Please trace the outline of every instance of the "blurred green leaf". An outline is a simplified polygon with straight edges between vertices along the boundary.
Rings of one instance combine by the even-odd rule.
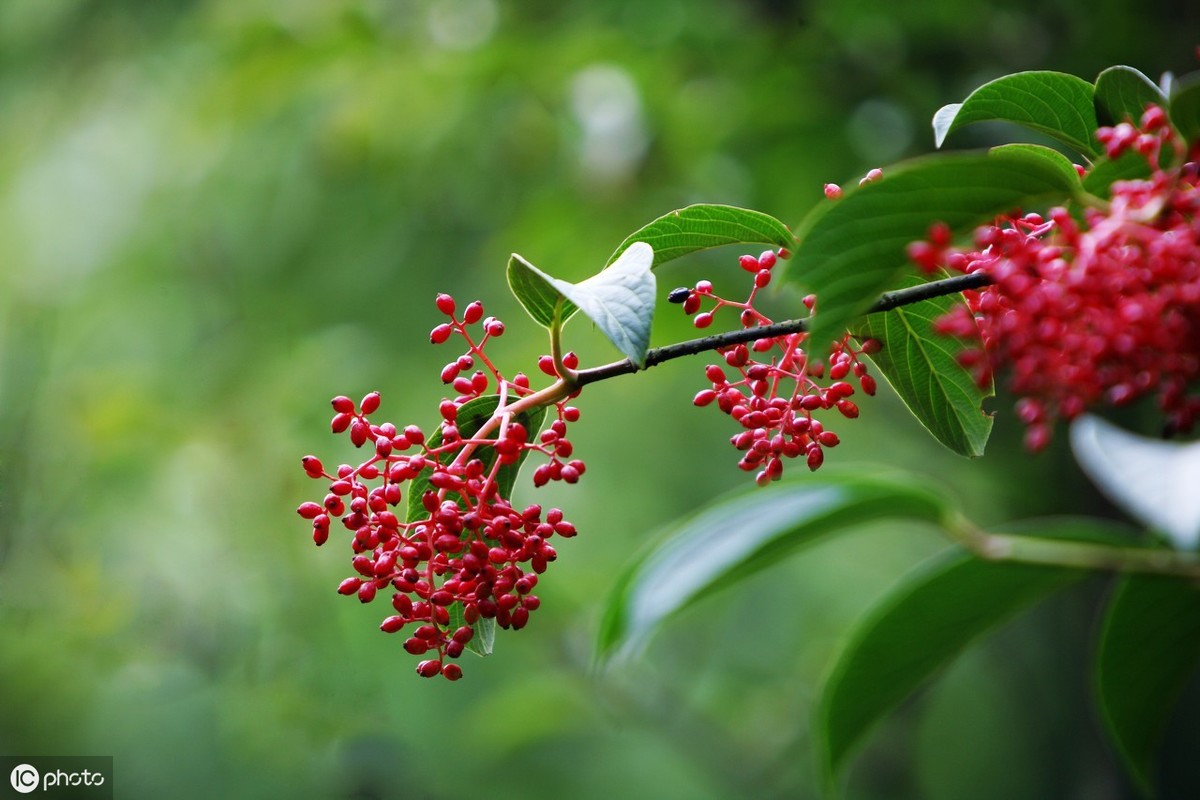
[[[820,753],[820,765],[830,789],[847,758],[864,737],[885,716],[974,641],[1046,596],[1089,575],[1087,570],[981,560],[957,548],[938,557],[905,578],[865,616],[851,632],[824,685],[816,713],[815,729]],[[1053,519],[1026,522],[1004,528],[1004,532],[1048,538],[1113,542],[1113,527],[1097,520]]]
[[[1106,123],[1113,124],[1125,121],[1131,121],[1136,124],[1148,104],[1153,103],[1165,108],[1167,104],[1167,99],[1159,88],[1146,76],[1136,69],[1126,66],[1115,66],[1104,70],[1098,76],[1095,83],[1095,101],[1098,114],[1102,114],[1101,119],[1106,118]]]
[[[1076,76],[1052,71],[1031,71],[1007,75],[983,85],[970,94],[962,103],[946,105],[936,113],[933,120],[936,146],[940,148],[949,134],[971,123],[987,121],[1008,121],[1047,134],[1085,156],[1093,157],[1102,153],[1094,134],[1098,126],[1093,99],[1093,85]]]
[[[1079,188],[1078,176],[1069,176],[1050,159],[1031,157],[1031,153],[1001,149],[992,154],[944,154],[915,159],[889,168],[882,178],[849,190],[840,200],[821,202],[805,220],[799,232],[797,252],[788,264],[784,279],[816,293],[818,300],[809,336],[815,353],[837,338],[876,300],[879,294],[894,287],[897,279],[911,268],[906,253],[907,244],[925,237],[931,224],[941,221],[959,233],[1008,211],[1063,201]]]
[[[591,319],[597,327],[623,354],[640,367],[644,366],[655,304],[656,281],[651,269],[655,252],[646,242],[634,242],[605,270],[577,284],[553,278],[514,253],[510,259],[507,271],[509,285],[513,293],[534,320],[546,327],[553,327],[556,319],[563,323],[578,309]]]
[[[1169,114],[1172,123],[1189,146],[1200,139],[1200,73],[1192,73],[1174,81],[1170,89]]]
[[[761,212],[726,205],[696,204],[669,213],[644,226],[626,238],[609,259],[611,265],[633,242],[646,242],[654,248],[654,267],[691,253],[724,245],[762,243],[787,248],[794,247],[794,239],[787,226],[777,219]]]
[[[1200,589],[1186,580],[1160,576],[1130,575],[1121,578],[1108,604],[1095,657],[1095,689],[1104,724],[1134,781],[1145,794],[1152,793],[1154,756],[1174,704],[1200,662]]]
[[[658,544],[626,569],[606,603],[597,643],[597,657],[601,660],[636,654],[665,620],[702,599],[776,563],[791,552],[828,535],[881,519],[911,519],[936,522],[947,512],[944,500],[910,481],[824,472],[796,481],[778,484],[767,490],[753,487],[712,503],[691,518],[665,531]]]
[[[1146,158],[1135,152],[1128,151],[1115,160],[1104,157],[1097,159],[1085,175],[1083,181],[1084,191],[1107,200],[1111,195],[1111,186],[1114,181],[1147,178],[1151,172]]]
[[[500,401],[499,395],[489,395],[470,400],[458,409],[456,425],[463,439],[473,436],[495,413]],[[430,480],[432,470],[425,470],[409,484],[406,522],[427,518],[429,514],[422,502],[424,492],[431,489]],[[481,656],[491,655],[495,633],[495,621],[489,618],[481,618],[472,626],[476,632],[466,648]],[[500,497],[510,497],[517,477],[528,452],[523,450],[515,463],[501,466],[495,475]],[[546,413],[546,407],[539,407],[517,415],[515,421],[525,426],[531,440],[540,429]],[[497,454],[491,447],[476,449],[474,456],[482,461],[488,470],[494,462]],[[461,604],[456,603],[451,609],[450,628],[456,628],[464,624]],[[427,437],[426,446],[431,449],[439,446],[443,440],[440,428]]]
[[[869,357],[913,414],[939,442],[960,455],[975,457],[982,455],[992,427],[992,417],[982,411],[982,402],[994,393],[991,385],[981,390],[972,376],[957,360],[958,355],[970,346],[959,338],[939,334],[934,331],[934,323],[957,306],[966,307],[960,294],[927,300],[881,313],[868,315],[854,333],[860,338],[872,337],[884,343],[883,349]],[[914,275],[902,281],[902,287],[919,285],[924,282]]]

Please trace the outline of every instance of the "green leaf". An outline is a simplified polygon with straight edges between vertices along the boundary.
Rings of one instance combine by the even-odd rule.
[[[1167,100],[1162,91],[1146,76],[1136,69],[1126,66],[1113,66],[1101,72],[1095,81],[1095,101],[1098,117],[1108,124],[1130,121],[1136,124],[1147,106],[1152,103],[1166,108]]]
[[[702,599],[780,561],[791,552],[835,532],[883,518],[937,521],[946,513],[944,501],[923,488],[893,479],[822,471],[820,475],[806,476],[803,481],[784,481],[768,490],[753,487],[722,499],[662,533],[659,543],[626,569],[606,603],[597,643],[598,660],[637,654],[665,620]]]
[[[1046,134],[1084,155],[1092,158],[1103,152],[1094,136],[1098,125],[1093,99],[1094,87],[1085,80],[1069,74],[1047,71],[1032,71],[1008,75],[985,84],[974,91],[962,103],[947,105],[936,113],[933,120],[936,146],[940,148],[949,134],[971,123],[987,121],[1008,121]]]
[[[655,252],[646,242],[634,242],[609,266],[597,274],[577,284],[554,278],[534,266],[517,254],[511,256],[507,270],[508,281],[513,294],[537,323],[549,328],[564,322],[580,309],[620,351],[640,368],[645,364],[655,303],[655,278],[651,270]]]
[[[463,438],[473,436],[493,417],[501,400],[497,394],[475,398],[459,408],[455,424]],[[433,470],[427,469],[411,482],[409,489],[406,522],[412,522],[429,518],[429,513],[421,502],[424,492],[431,489],[430,478]],[[495,622],[489,618],[482,618],[472,625],[476,632],[466,648],[482,656],[492,653]],[[511,496],[519,471],[529,451],[523,451],[516,462],[501,466],[495,475],[500,496],[507,498]],[[532,439],[540,429],[547,410],[544,406],[516,415],[515,420],[524,426]],[[496,458],[496,452],[488,446],[476,450],[474,456],[482,461],[489,470]],[[464,624],[460,605],[451,608],[451,627],[457,627]],[[430,450],[442,444],[442,433],[440,428],[427,438],[426,445]],[[446,495],[463,505],[462,497],[449,491]]]
[[[1146,158],[1135,152],[1129,150],[1114,161],[1105,157],[1096,160],[1083,178],[1083,187],[1086,192],[1101,198],[1107,199],[1111,197],[1111,186],[1113,182],[1120,180],[1144,179],[1150,176],[1150,168]]]
[[[555,285],[561,282],[548,276],[532,265],[519,255],[514,253],[510,257],[506,272],[510,290],[534,321],[549,329],[568,320],[578,309],[574,304],[568,301]]]
[[[1170,89],[1169,116],[1173,124],[1189,147],[1200,139],[1200,73],[1192,73],[1174,81]]]
[[[794,246],[794,239],[787,226],[773,217],[757,211],[724,205],[696,204],[674,211],[655,220],[627,237],[608,260],[611,265],[632,243],[640,241],[650,244],[654,250],[653,267],[694,252],[725,245],[761,243],[790,248]]]
[[[1095,657],[1095,690],[1105,726],[1133,779],[1146,794],[1151,793],[1155,752],[1175,702],[1200,662],[1200,589],[1185,580],[1160,576],[1132,575],[1124,577],[1116,588],[1106,612]]]
[[[1002,149],[992,154],[942,154],[916,159],[889,168],[880,179],[850,190],[839,200],[821,202],[805,220],[798,235],[797,252],[787,264],[785,279],[816,293],[818,300],[809,338],[815,352],[842,335],[856,317],[866,310],[881,292],[893,288],[898,278],[911,269],[906,253],[907,244],[925,238],[930,225],[940,220],[956,232],[966,231],[1007,211],[1062,202],[1080,188],[1075,174],[1069,176],[1050,159],[1032,156],[1030,152]]]
[[[977,385],[970,372],[960,365],[956,357],[970,346],[959,338],[935,333],[934,323],[958,306],[966,307],[960,294],[927,300],[881,313],[868,315],[855,332],[860,339],[870,337],[881,341],[884,348],[870,357],[879,371],[914,415],[938,441],[960,455],[975,457],[982,455],[992,427],[992,417],[981,410],[983,401],[994,394],[991,384],[984,390]],[[903,280],[902,286],[920,285],[923,281],[914,275]]]
[[[1084,569],[984,561],[956,549],[937,557],[911,574],[881,600],[851,632],[822,689],[814,727],[820,752],[820,766],[831,789],[852,751],[879,721],[962,652],[969,644],[1042,599],[1090,574]],[[1114,542],[1114,528],[1098,520],[1054,519],[1028,522],[1005,528],[1008,533],[1028,534],[1034,532],[1045,538]]]
[[[1061,153],[1051,148],[1041,145],[1020,143],[996,146],[989,151],[993,157],[1000,156],[1011,157],[1019,159],[1024,158],[1035,162],[1039,162],[1050,169],[1058,170],[1065,186],[1071,186],[1073,191],[1081,186],[1081,179],[1073,163]]]

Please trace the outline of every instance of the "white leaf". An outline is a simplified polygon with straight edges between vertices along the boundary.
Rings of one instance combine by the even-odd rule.
[[[1178,443],[1144,437],[1127,432],[1093,416],[1085,415],[1071,424],[1070,441],[1077,461],[1096,486],[1117,505],[1138,521],[1166,535],[1178,549],[1194,549],[1200,540],[1200,442]]]

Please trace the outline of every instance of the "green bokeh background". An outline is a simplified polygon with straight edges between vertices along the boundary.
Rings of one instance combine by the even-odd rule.
[[[620,569],[669,521],[746,480],[728,443],[728,419],[689,404],[703,380],[700,358],[587,388],[573,439],[590,469],[578,487],[523,488],[521,498],[562,506],[580,530],[538,587],[544,604],[526,630],[501,635],[489,660],[467,657],[463,682],[421,681],[398,641],[377,631],[383,611],[334,594],[351,555],[340,541],[316,550],[294,508],[319,490],[298,467],[309,451],[334,464],[352,455],[327,429],[331,395],[383,392],[382,419],[431,425],[444,390],[436,376],[450,353],[428,345],[437,290],[479,300],[509,325],[493,357],[530,373],[544,338],[507,293],[502,270],[511,250],[569,281],[592,274],[630,230],[692,201],[747,204],[794,223],[819,199],[824,181],[851,182],[871,167],[931,150],[930,115],[989,78],[1021,69],[1053,68],[1089,76],[1116,62],[1150,73],[1192,69],[1200,15],[1189,2],[807,3],[779,1],[221,0],[10,0],[0,8],[0,753],[114,755],[117,797],[675,798],[816,797],[809,717],[820,678],[851,621],[908,568],[945,546],[930,530],[877,526],[818,547],[693,610],[657,638],[641,661],[596,675],[589,665],[600,605]],[[977,648],[880,730],[854,766],[849,798],[1121,798],[1131,796],[1089,710],[1085,663],[1101,582],[1060,597]],[[1003,400],[988,457],[968,463],[937,447],[884,391],[828,455],[841,466],[904,468],[949,487],[983,523],[1061,511],[1111,514],[1060,446],[1029,460]],[[1194,797],[1198,730],[1189,711],[1173,722],[1163,766],[1170,790]],[[658,274],[664,290],[705,277],[740,292],[734,251],[673,262]],[[580,319],[567,332],[586,365],[614,359],[613,349]],[[690,336],[684,317],[664,302],[654,326],[655,344]],[[986,130],[964,134],[958,145],[987,144]]]

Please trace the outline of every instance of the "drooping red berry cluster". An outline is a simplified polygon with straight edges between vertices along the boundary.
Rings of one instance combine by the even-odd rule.
[[[562,461],[572,454],[566,424],[579,418],[579,410],[566,404],[569,398],[535,393],[522,373],[507,381],[483,352],[489,339],[503,335],[503,323],[491,316],[484,320],[482,303],[472,302],[458,319],[454,299],[445,294],[437,296],[437,307],[449,320],[431,330],[431,341],[438,345],[457,335],[467,342],[467,351],[444,367],[440,377],[459,394],[440,401],[440,425],[430,435],[414,424],[401,428],[389,422],[375,423],[369,418],[380,406],[379,392],[368,393],[357,405],[347,396],[333,398],[332,432],[347,433],[356,447],[369,449],[364,461],[327,470],[315,455],[301,460],[309,477],[329,482],[324,499],[300,504],[298,514],[311,522],[314,543],[324,545],[335,518],[351,535],[355,575],[342,581],[337,591],[369,604],[382,592],[391,591],[392,611],[379,626],[388,634],[410,628],[403,648],[413,655],[429,655],[416,666],[419,676],[459,679],[463,669],[453,661],[465,651],[481,622],[492,621],[502,628],[521,629],[541,603],[534,591],[540,575],[557,556],[552,537],[572,538],[577,531],[558,508],[543,510],[540,505],[514,506],[509,496],[522,461],[531,452],[550,459],[534,472],[535,486],[554,479],[574,483],[586,468],[581,460]],[[541,419],[546,407],[556,410],[556,417],[542,434],[528,426]]]
[[[804,348],[807,332],[762,337],[751,344],[738,344],[717,348],[726,365],[708,364],[705,374],[712,387],[698,392],[693,401],[698,407],[714,404],[743,428],[729,440],[742,455],[737,467],[756,472],[756,482],[762,486],[783,476],[784,460],[803,456],[809,468],[816,471],[824,461],[824,449],[838,445],[840,438],[813,414],[834,408],[845,418],[856,419],[860,410],[850,398],[856,390],[847,379],[852,374],[866,394],[873,395],[877,386],[859,355],[879,350],[880,342],[868,338],[857,349],[849,335],[833,345],[827,357],[813,357]],[[754,276],[748,298],[741,303],[716,296],[709,281],[674,290],[668,299],[682,304],[698,329],[711,326],[715,313],[724,308],[737,309],[743,329],[769,325],[774,322],[753,305],[758,292],[770,284],[774,265],[789,254],[782,250],[740,256],[739,266]],[[811,312],[816,297],[805,297],[804,304]]]
[[[975,232],[973,249],[953,249],[949,230],[941,224],[932,227],[927,241],[910,244],[909,255],[922,268],[986,273],[994,284],[965,294],[968,304],[938,322],[939,331],[979,343],[960,356],[982,384],[990,381],[993,372],[1006,371],[1009,390],[1019,396],[1015,412],[1026,426],[1025,445],[1034,452],[1048,445],[1055,419],[1071,420],[1097,404],[1125,405],[1147,395],[1156,396],[1168,433],[1189,431],[1200,414],[1200,397],[1193,386],[1200,375],[1200,174],[1196,161],[1184,162],[1184,151],[1161,108],[1150,106],[1136,127],[1128,121],[1096,133],[1111,159],[1131,150],[1146,158],[1152,174],[1146,179],[1113,182],[1111,200],[1083,210],[1082,221],[1064,209],[1004,218]]]

